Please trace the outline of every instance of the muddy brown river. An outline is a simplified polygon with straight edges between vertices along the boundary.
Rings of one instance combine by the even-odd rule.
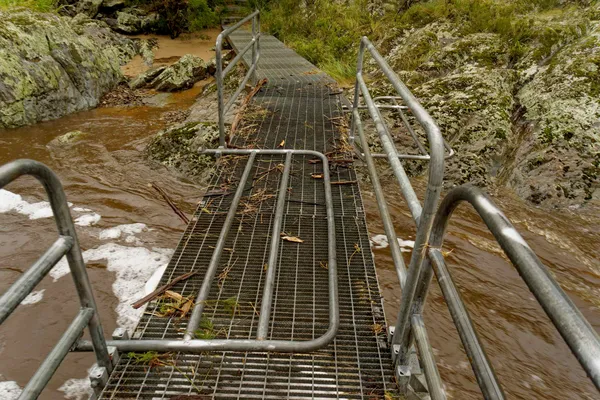
[[[101,108],[14,130],[0,130],[0,165],[18,158],[31,158],[49,165],[62,180],[72,210],[107,336],[119,324],[129,326],[134,323],[136,317],[121,306],[137,297],[154,271],[165,265],[185,226],[148,184],[152,182],[163,188],[186,214],[192,213],[204,190],[162,168],[148,164],[142,152],[149,138],[167,124],[166,113],[190,107],[201,89],[200,85],[188,91],[170,96],[162,105],[130,108]],[[477,216],[468,206],[462,205],[454,215],[445,245],[449,266],[509,399],[598,399],[598,393],[535,300]],[[600,213],[594,208],[548,212],[526,204],[507,191],[498,191],[494,198],[593,326],[600,330]],[[0,328],[0,382],[4,381],[4,396],[9,396],[12,380],[22,387],[71,321],[79,307],[71,277],[55,273],[45,279],[36,289],[37,296],[30,297]],[[5,291],[56,237],[54,222],[44,214],[44,192],[34,179],[22,178],[6,187],[0,198],[0,292]],[[424,315],[449,399],[477,399],[481,396],[439,289],[434,281]],[[85,399],[85,374],[93,361],[92,354],[69,354],[40,399]],[[374,249],[389,324],[395,322],[400,294],[389,248]],[[414,225],[391,180],[385,185],[398,236],[405,240],[414,240]],[[371,236],[383,233],[374,196],[364,184],[363,193]],[[57,143],[56,137],[73,130],[80,130],[88,134],[73,143]],[[414,180],[417,189],[423,189],[423,180]],[[408,264],[410,249],[406,248],[405,257]]]

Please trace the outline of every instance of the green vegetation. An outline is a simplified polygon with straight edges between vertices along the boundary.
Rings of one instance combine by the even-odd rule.
[[[0,10],[5,9],[9,9],[19,7],[24,7],[35,11],[46,12],[55,10],[56,6],[56,0],[0,0]]]
[[[224,4],[224,0],[131,0],[130,3],[138,7],[145,8],[150,11],[156,12],[160,15],[160,19],[158,23],[158,30],[163,33],[169,34],[174,38],[185,32],[193,32],[218,25],[225,9]]]
[[[301,2],[297,0],[255,0],[252,5],[262,9],[262,19],[266,29],[292,47],[300,54],[339,80],[354,76],[357,49],[360,37],[365,35],[378,44],[384,55],[392,46],[394,41],[409,29],[418,29],[435,22],[452,24],[462,36],[475,33],[490,33],[499,35],[507,50],[510,62],[514,63],[523,56],[531,43],[536,42],[536,58],[547,56],[555,44],[568,33],[576,34],[580,26],[559,26],[549,29],[535,22],[532,15],[551,15],[568,12],[580,5],[589,4],[586,0],[566,2],[559,0],[434,0],[417,2],[405,10],[369,10],[370,0],[352,0],[345,2],[334,2],[327,0],[316,0]],[[414,70],[428,54],[430,42],[423,42],[416,50],[415,58],[406,60],[405,70]]]

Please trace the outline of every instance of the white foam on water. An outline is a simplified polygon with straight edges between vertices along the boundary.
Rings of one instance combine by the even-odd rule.
[[[14,211],[20,214],[26,215],[31,219],[47,218],[52,216],[52,210],[49,202],[45,201],[34,203],[25,202],[20,195],[11,192],[0,188],[0,212],[3,213]]]
[[[167,263],[165,265],[157,269],[146,283],[144,287],[144,296],[145,296],[153,292],[157,287],[167,267]]]
[[[383,249],[389,247],[389,242],[387,236],[383,234],[374,235],[370,240],[371,246],[375,249]],[[397,238],[400,247],[402,252],[410,252],[414,247],[415,242],[411,240],[404,240],[400,238]]]
[[[29,294],[20,304],[23,305],[30,305],[35,304],[39,302],[43,299],[43,295],[45,291],[45,289],[41,289],[43,290],[34,291]]]
[[[79,207],[73,207],[72,210],[76,212],[82,212],[80,213],[88,212],[92,212],[93,210],[87,208]]]
[[[53,213],[49,202],[45,201],[30,203],[26,201],[19,195],[3,189],[0,189],[0,213],[15,212],[27,216],[32,220],[52,217]],[[89,216],[82,216],[77,219],[81,219],[82,223],[75,223],[79,225],[88,226],[97,222],[100,218],[99,214],[94,213]],[[80,207],[75,207],[71,210],[75,212],[91,212],[92,210]],[[74,205],[71,203],[67,203],[70,208]]]
[[[141,233],[143,231],[148,230],[147,225],[142,223],[135,223],[129,224],[119,225],[112,228],[102,230],[99,234],[99,239],[104,240],[113,239],[117,239],[124,235],[126,236],[125,240],[129,242],[133,242],[134,240],[129,238],[135,238],[135,234]]]
[[[99,214],[95,213],[90,213],[92,214],[86,214],[82,215],[75,219],[74,223],[77,225],[82,226],[89,226],[94,225],[100,221],[101,217]]]
[[[22,390],[20,386],[14,381],[4,381],[0,383],[0,399],[5,400],[17,400],[21,394]]]
[[[85,378],[79,379],[74,378],[68,379],[58,390],[64,393],[64,398],[68,400],[85,400],[89,398],[92,394],[91,381],[90,383],[89,377]],[[88,374],[89,374],[92,368],[88,369]]]
[[[145,295],[145,286],[156,270],[166,265],[173,251],[169,249],[155,248],[151,250],[143,247],[128,247],[113,243],[106,243],[97,248],[84,251],[83,255],[85,262],[107,260],[107,270],[116,273],[116,278],[112,286],[113,292],[120,301],[116,309],[118,315],[117,324],[131,331],[134,327],[143,313],[143,309],[134,309],[131,304]],[[62,259],[49,273],[56,280],[70,273],[66,260]]]

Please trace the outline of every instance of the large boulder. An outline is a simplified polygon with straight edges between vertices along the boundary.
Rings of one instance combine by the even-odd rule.
[[[160,132],[154,137],[147,147],[147,154],[150,159],[176,171],[186,177],[200,183],[205,183],[214,170],[215,161],[213,156],[199,154],[199,150],[218,147],[219,131],[217,123],[197,122],[188,122],[171,127]]]
[[[445,185],[449,186],[466,183],[508,186],[523,198],[533,203],[549,207],[580,206],[593,199],[600,199],[600,61],[600,4],[588,7],[560,9],[552,13],[540,13],[534,10],[525,16],[515,16],[515,25],[522,19],[530,29],[529,36],[516,40],[505,32],[497,33],[484,29],[477,31],[443,19],[408,28],[393,28],[377,45],[392,67],[438,123],[444,136],[457,153],[454,157],[446,161]],[[386,78],[370,63],[366,63],[372,77],[373,95],[389,95],[395,92]],[[402,152],[413,152],[415,146],[399,118],[386,114],[400,129],[394,129],[396,143]],[[426,163],[408,162],[404,164],[409,174],[418,175],[427,172]],[[425,134],[409,112],[408,117],[426,143]]]
[[[158,76],[168,67],[165,66],[161,66],[157,67],[151,68],[144,72],[139,75],[130,82],[129,85],[131,89],[138,89],[146,87]]]
[[[89,16],[91,18],[95,17],[98,13],[103,0],[79,0],[75,7],[76,12]]]
[[[188,54],[181,57],[178,61],[161,72],[149,85],[157,90],[171,92],[191,88],[197,82],[206,78],[208,73],[206,63],[199,57]]]
[[[100,11],[107,14],[110,14],[126,7],[126,0],[103,0],[101,3],[100,7]]]
[[[22,126],[40,121],[54,119],[73,112],[94,107],[98,104],[99,98],[123,79],[120,65],[128,61],[137,51],[134,42],[113,32],[104,24],[81,15],[73,19],[49,14],[40,14],[27,11],[0,13],[0,18],[3,22],[0,26],[0,128],[8,128]]]
[[[146,13],[136,9],[125,9],[121,11],[116,12],[116,21],[110,23],[112,28],[122,33],[129,34],[136,34],[149,32],[154,30],[154,28],[158,23],[160,18],[157,13],[152,13],[146,14]]]

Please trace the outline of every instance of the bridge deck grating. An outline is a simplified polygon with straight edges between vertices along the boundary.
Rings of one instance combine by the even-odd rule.
[[[396,392],[390,355],[385,336],[379,329],[385,326],[381,296],[373,262],[360,192],[352,166],[345,163],[331,163],[331,180],[350,183],[333,185],[341,327],[334,342],[316,352],[292,354],[231,352],[205,353],[198,355],[175,353],[166,356],[164,364],[150,367],[125,356],[117,365],[100,397],[104,399],[167,399],[183,394],[201,395],[205,398],[234,399],[306,399],[310,398],[381,399]],[[268,79],[268,83],[254,98],[237,136],[232,139],[235,145],[262,148],[288,148],[316,150],[343,159],[348,149],[343,139],[344,123],[340,109],[339,91],[333,80],[271,36],[262,36],[269,49],[262,53],[258,77]],[[294,157],[282,231],[300,237],[305,243],[281,242],[269,337],[275,339],[309,340],[325,333],[328,323],[327,242],[323,182],[312,177],[322,171],[322,164],[309,162],[311,157]],[[204,314],[214,323],[215,336],[221,338],[254,338],[256,331],[273,219],[275,196],[256,203],[252,196],[264,198],[277,192],[281,175],[277,168],[284,158],[276,156],[259,156],[256,160],[236,219],[228,236],[217,278],[212,287]],[[204,196],[182,237],[160,282],[164,284],[185,272],[198,271],[197,275],[174,286],[172,290],[185,296],[193,296],[199,289],[232,198],[232,194]],[[150,302],[132,337],[141,339],[182,338],[187,318],[160,316],[161,300]],[[221,157],[218,172],[212,179],[210,191],[233,192],[245,165],[245,157]],[[240,49],[249,38],[246,31],[232,36],[232,45]]]

